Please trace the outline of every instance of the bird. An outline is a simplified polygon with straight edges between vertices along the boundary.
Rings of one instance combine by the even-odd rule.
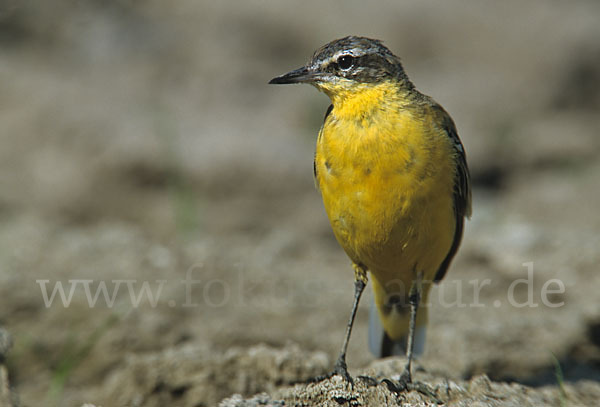
[[[317,137],[313,168],[315,183],[321,194],[325,209],[336,239],[351,261],[354,272],[354,298],[342,346],[330,377],[337,374],[352,382],[346,363],[346,354],[360,298],[370,276],[372,280],[374,304],[370,317],[369,334],[370,350],[378,357],[406,355],[406,363],[399,382],[406,388],[412,381],[411,365],[415,352],[422,352],[428,311],[418,305],[426,299],[432,285],[443,279],[461,243],[465,219],[471,216],[471,184],[465,151],[452,118],[435,100],[417,90],[407,75],[400,60],[380,40],[357,36],[348,36],[330,42],[316,50],[304,66],[272,79],[269,84],[310,84],[328,96],[331,102]]]

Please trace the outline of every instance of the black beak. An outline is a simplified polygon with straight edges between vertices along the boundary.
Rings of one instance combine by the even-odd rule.
[[[269,84],[283,84],[304,83],[313,81],[317,75],[306,67],[302,67],[282,75],[274,78],[269,81]]]

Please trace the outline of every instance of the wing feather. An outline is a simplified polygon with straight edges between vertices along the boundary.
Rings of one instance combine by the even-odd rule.
[[[466,159],[465,150],[459,137],[454,123],[450,116],[441,107],[437,107],[442,115],[442,125],[445,132],[452,141],[456,156],[456,171],[453,192],[453,201],[456,225],[453,242],[449,251],[439,268],[434,278],[434,282],[438,282],[442,280],[446,273],[452,260],[456,254],[460,245],[462,239],[464,226],[464,217],[470,218],[472,211],[472,200],[470,175]]]

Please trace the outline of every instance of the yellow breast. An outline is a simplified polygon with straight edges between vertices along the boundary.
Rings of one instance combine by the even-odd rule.
[[[380,283],[399,278],[409,281],[416,268],[425,273],[425,279],[431,279],[451,246],[455,225],[452,194],[455,169],[453,150],[449,138],[420,112],[403,105],[400,95],[393,96],[389,88],[369,89],[356,97],[334,101],[334,107],[324,124],[318,140],[315,161],[319,189],[336,238],[353,261],[367,266]]]

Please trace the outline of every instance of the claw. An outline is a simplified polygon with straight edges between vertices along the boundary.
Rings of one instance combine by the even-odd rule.
[[[339,375],[353,386],[354,382],[347,369],[347,366],[344,360],[342,360],[338,359],[334,367],[334,369],[331,375]]]
[[[384,379],[380,382],[386,385],[391,392],[398,394],[408,391],[416,391],[428,397],[433,400],[437,404],[443,403],[437,398],[435,389],[431,388],[431,387],[424,383],[418,382],[411,382],[410,374],[406,375],[406,370],[397,381],[395,381],[388,379]]]
[[[376,378],[364,375],[360,375],[356,377],[361,381],[365,382],[365,384],[369,387],[376,387],[379,383],[380,385],[380,381]]]
[[[336,375],[340,376],[353,387],[354,386],[354,382],[347,369],[347,365],[346,365],[345,361],[338,359],[334,367],[333,371],[327,374],[314,377],[314,378],[309,379],[308,383],[317,383],[331,378]]]
[[[405,369],[401,375],[398,382],[403,383],[404,387],[408,387],[408,385],[412,384],[412,377],[410,369]]]

